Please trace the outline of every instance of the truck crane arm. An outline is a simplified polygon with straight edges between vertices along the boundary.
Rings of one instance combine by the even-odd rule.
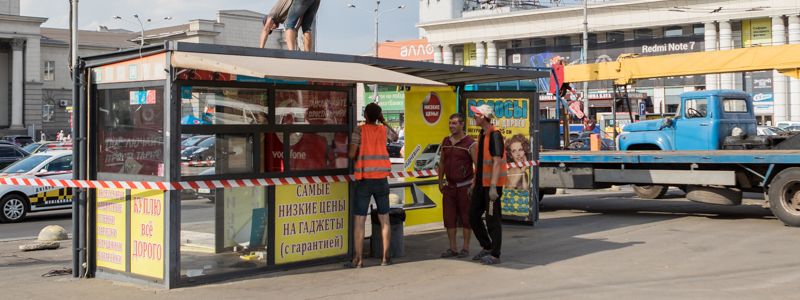
[[[775,70],[787,76],[800,78],[800,43],[791,45],[763,46],[717,51],[712,51],[656,56],[621,55],[618,61],[566,66],[564,72],[564,81],[569,83],[603,80],[613,80],[616,85],[625,85],[634,83],[638,79],[723,73]]]

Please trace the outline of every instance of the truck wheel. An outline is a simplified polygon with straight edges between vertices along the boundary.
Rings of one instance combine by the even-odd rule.
[[[800,227],[800,168],[788,168],[777,174],[770,184],[768,193],[770,208],[774,215],[786,225],[794,227]]]
[[[719,187],[697,186],[688,186],[687,189],[686,199],[693,201],[703,203],[721,205],[727,205],[732,206],[742,204],[742,190],[736,189]]]
[[[2,213],[0,213],[0,223],[9,223],[18,222],[22,220],[26,215],[28,210],[28,200],[20,195],[10,195],[0,200],[0,209],[2,209]]]
[[[633,185],[633,189],[639,198],[646,199],[660,199],[665,195],[668,190],[668,186],[662,185]]]

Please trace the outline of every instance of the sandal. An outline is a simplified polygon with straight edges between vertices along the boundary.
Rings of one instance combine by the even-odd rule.
[[[482,259],[486,256],[488,256],[492,253],[491,252],[484,249],[482,249],[477,255],[472,258],[472,260],[478,261]]]
[[[443,258],[448,258],[455,257],[459,255],[460,254],[456,252],[451,249],[447,249],[446,251],[442,253],[440,257]]]
[[[386,260],[381,262],[381,266],[388,266],[392,264],[392,261],[390,260]]]
[[[481,259],[481,263],[484,265],[492,265],[501,263],[499,258],[496,258],[490,255],[486,256]]]
[[[357,264],[351,261],[349,261],[342,266],[345,268],[362,268],[363,266],[363,261],[358,262]]]
[[[465,249],[462,249],[457,255],[458,258],[464,258],[468,256],[469,256],[470,253],[469,250]]]

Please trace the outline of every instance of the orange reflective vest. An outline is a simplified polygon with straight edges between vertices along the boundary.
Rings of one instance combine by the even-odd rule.
[[[493,170],[493,158],[490,151],[490,138],[493,132],[499,131],[493,126],[489,131],[484,133],[481,137],[483,146],[482,169],[482,186],[487,187],[491,187],[491,182]],[[507,175],[506,154],[503,150],[502,161],[500,168],[499,178],[497,179],[496,186],[501,187],[505,186],[507,182]]]
[[[359,148],[359,152],[355,164],[355,176],[357,180],[368,179],[385,179],[390,175],[391,165],[386,144],[387,140],[387,134],[386,129],[383,125],[368,124],[360,126],[361,132],[361,142]]]

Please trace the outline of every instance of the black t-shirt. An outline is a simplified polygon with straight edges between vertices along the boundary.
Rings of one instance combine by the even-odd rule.
[[[489,140],[490,144],[489,147],[490,155],[493,157],[502,157],[504,150],[504,146],[502,134],[498,131],[494,131],[491,135]],[[476,166],[476,185],[481,185],[483,172],[483,163],[484,139],[482,138],[484,134],[484,130],[481,130],[478,143],[478,150]]]

